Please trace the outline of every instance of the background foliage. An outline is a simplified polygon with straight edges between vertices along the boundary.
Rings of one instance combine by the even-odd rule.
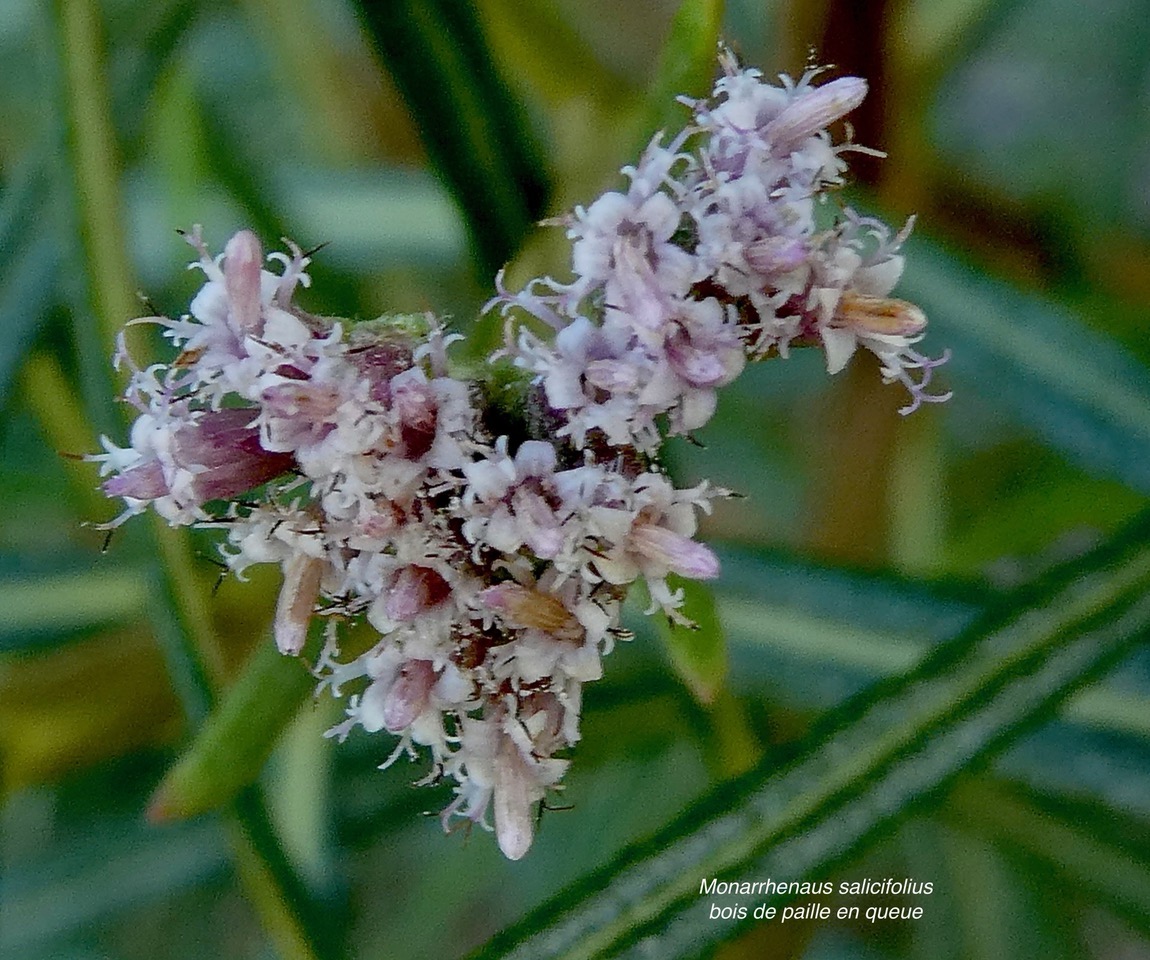
[[[0,548],[0,955],[24,958],[445,958],[490,944],[482,955],[953,958],[1150,956],[1150,661],[1138,646],[1150,625],[1150,539],[1140,513],[1150,492],[1150,180],[1150,21],[1140,0],[932,0],[614,3],[607,0],[362,1],[0,0],[0,399],[3,403]],[[510,865],[486,837],[442,837],[410,770],[375,771],[388,748],[363,736],[338,747],[319,738],[339,709],[309,702],[301,669],[268,654],[274,575],[218,585],[211,538],[182,539],[136,520],[100,554],[103,534],[80,524],[110,518],[90,467],[58,456],[94,451],[98,433],[122,433],[108,362],[113,332],[148,299],[162,312],[179,313],[197,284],[174,228],[201,221],[216,248],[241,225],[323,248],[308,307],[350,317],[432,308],[467,328],[504,261],[514,281],[564,267],[562,235],[530,224],[599,194],[656,127],[679,122],[669,94],[705,90],[719,31],[753,64],[796,73],[813,57],[869,78],[872,93],[856,117],[857,139],[891,153],[882,163],[859,158],[852,200],[894,220],[919,213],[901,293],[927,309],[932,351],[950,345],[953,402],[899,419],[900,397],[862,363],[829,384],[814,353],[756,367],[729,389],[700,449],[678,445],[672,466],[683,477],[707,475],[749,495],[717,512],[706,533],[725,561],[716,590],[693,597],[704,631],[673,635],[644,620],[587,695],[584,736],[567,783],[572,812],[548,812],[529,858]],[[699,878],[807,879],[913,876],[935,882],[922,922],[725,926],[700,919]],[[166,771],[183,754],[154,808],[171,822],[148,826],[141,816]]]

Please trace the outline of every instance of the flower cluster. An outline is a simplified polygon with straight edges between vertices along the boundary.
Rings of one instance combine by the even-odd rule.
[[[428,782],[453,781],[455,793],[442,821],[490,822],[505,855],[520,858],[532,843],[536,806],[564,775],[567,749],[578,740],[582,685],[601,676],[601,659],[621,636],[619,607],[631,584],[643,580],[654,611],[688,624],[673,577],[708,579],[718,575],[716,555],[695,539],[697,519],[724,490],[707,485],[678,489],[658,465],[664,436],[698,429],[714,412],[716,389],[735,379],[748,361],[820,343],[834,373],[859,345],[879,355],[885,378],[905,382],[917,407],[937,363],[912,350],[926,322],[912,305],[886,298],[901,269],[900,236],[849,211],[819,227],[828,214],[822,195],[842,180],[844,147],[833,146],[825,127],[859,103],[866,88],[860,79],[769,85],[725,56],[713,99],[691,103],[695,122],[664,146],[656,139],[628,175],[627,193],[608,193],[563,220],[573,242],[573,281],[539,279],[513,294],[498,279],[495,301],[507,317],[507,342],[479,377],[459,376],[447,356],[452,339],[432,317],[398,317],[357,324],[308,314],[293,301],[296,288],[308,285],[308,258],[293,245],[271,272],[255,235],[240,231],[214,259],[195,230],[189,237],[207,280],[183,318],[150,317],[180,351],[170,364],[136,368],[121,343],[117,359],[131,368],[125,398],[139,409],[127,449],[104,440],[103,490],[127,505],[112,526],[150,506],[172,524],[216,527],[225,531],[224,560],[239,578],[254,563],[280,564],[284,578],[274,619],[275,643],[284,654],[299,655],[317,622],[324,642],[314,665],[321,686],[347,699],[346,719],[329,733],[342,738],[356,727],[398,738],[388,763],[404,754],[429,756]],[[367,650],[344,656],[340,624],[368,623],[375,637]],[[545,339],[532,317],[554,331]]]
[[[946,359],[928,359],[912,348],[925,329],[925,317],[914,305],[888,297],[904,266],[898,250],[911,225],[894,237],[883,223],[835,206],[828,194],[842,184],[845,151],[863,149],[852,144],[833,146],[826,127],[856,107],[867,93],[865,81],[849,76],[815,87],[813,70],[796,83],[785,77],[781,87],[763,82],[759,71],[740,69],[728,51],[720,57],[724,71],[710,100],[684,101],[694,111],[694,122],[665,145],[656,136],[636,166],[625,168],[627,192],[609,192],[560,221],[573,241],[573,282],[538,279],[516,294],[502,287],[495,301],[510,319],[522,310],[558,333],[551,341],[529,327],[509,328],[508,351],[543,380],[548,402],[568,420],[561,432],[583,447],[590,435],[603,435],[610,444],[654,452],[666,433],[685,433],[703,426],[715,411],[715,390],[737,378],[746,361],[773,353],[786,358],[791,345],[822,345],[830,374],[839,372],[859,345],[879,356],[884,380],[904,383],[911,397],[903,413],[950,396],[927,391],[935,368]]]

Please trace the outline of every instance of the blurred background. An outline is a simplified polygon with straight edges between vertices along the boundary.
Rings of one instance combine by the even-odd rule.
[[[323,741],[340,707],[310,700],[288,726],[264,771],[254,808],[151,827],[142,815],[156,784],[254,648],[267,643],[277,575],[260,570],[249,584],[218,580],[213,536],[175,541],[138,520],[110,541],[90,526],[117,513],[95,490],[95,469],[68,458],[125,434],[109,364],[114,330],[138,313],[180,314],[201,281],[175,228],[200,223],[214,251],[240,226],[322,248],[303,302],[313,312],[367,319],[385,312],[436,310],[467,331],[505,261],[511,284],[566,269],[563,233],[530,225],[601,194],[659,125],[681,123],[687,112],[649,95],[677,5],[673,0],[383,1],[0,0],[0,480],[9,505],[0,516],[0,956],[32,960],[314,957],[275,924],[240,836],[255,817],[297,881],[327,956],[429,959],[459,956],[671,816],[704,790],[801,737],[819,713],[881,677],[904,670],[998,596],[1091,547],[1139,511],[1150,491],[1150,10],[1144,0],[815,0],[727,0],[722,34],[749,64],[798,75],[811,60],[868,78],[871,94],[852,120],[856,141],[888,152],[886,161],[853,154],[850,201],[896,225],[918,214],[900,295],[920,303],[932,321],[924,352],[954,352],[941,377],[955,399],[901,419],[902,394],[861,357],[831,383],[816,351],[756,366],[726,392],[699,448],[672,444],[670,465],[682,479],[709,477],[748,496],[722,505],[704,531],[725,561],[705,630],[684,646],[634,617],[638,637],[607,660],[607,679],[587,690],[584,735],[566,784],[571,811],[548,811],[528,859],[505,863],[490,836],[444,837],[434,816],[444,798],[409,787],[422,768],[374,769],[392,749],[378,738]],[[1015,742],[994,764],[1008,817],[986,818],[987,794],[960,791],[934,814],[913,816],[842,877],[915,876],[936,884],[922,922],[761,927],[723,949],[723,958],[1150,958],[1150,674],[1144,657],[1076,696],[1058,718]],[[463,116],[495,159],[451,139]],[[1063,855],[1085,842],[1081,873],[1066,873]],[[1108,893],[1090,878],[1122,876]]]

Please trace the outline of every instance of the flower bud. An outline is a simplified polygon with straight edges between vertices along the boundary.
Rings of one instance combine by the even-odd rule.
[[[482,590],[477,597],[485,606],[498,612],[510,627],[524,629],[537,629],[563,639],[575,639],[581,636],[582,628],[578,621],[562,602],[554,596],[514,583],[504,583]]]
[[[173,452],[177,463],[196,473],[193,486],[199,500],[230,499],[270,480],[290,469],[294,461],[290,454],[269,452],[262,447],[258,428],[251,424],[256,411],[241,408],[209,411],[193,422],[182,426],[174,433]]]
[[[284,582],[278,598],[274,624],[274,636],[278,648],[284,655],[298,655],[304,646],[310,621],[319,593],[325,561],[297,551],[284,563]]]
[[[385,601],[385,611],[388,618],[396,622],[408,621],[446,599],[451,591],[451,587],[437,571],[427,567],[412,565],[400,570]]]
[[[805,140],[858,107],[866,96],[867,90],[866,81],[860,78],[847,76],[808,90],[795,98],[767,125],[766,132],[776,150],[785,152],[797,147]]]
[[[438,416],[437,403],[433,388],[427,383],[403,374],[393,380],[391,386],[392,407],[399,420],[399,434],[403,448],[402,455],[408,460],[419,460],[429,452],[435,440]]]
[[[835,312],[835,320],[841,325],[852,327],[867,333],[886,335],[916,336],[926,328],[927,320],[922,310],[910,302],[891,298],[870,296],[847,291],[842,294]]]
[[[713,387],[731,381],[743,369],[741,351],[706,349],[695,344],[682,326],[676,324],[665,340],[666,357],[672,369],[689,384],[698,387]],[[725,357],[721,354],[730,354],[734,361],[730,370],[724,363]]]
[[[290,454],[269,452],[261,446],[258,428],[251,424],[255,411],[246,408],[206,411],[195,419],[163,426],[155,432],[171,435],[166,451],[147,457],[121,473],[104,481],[102,489],[106,495],[154,501],[173,492],[173,485],[177,487],[180,500],[197,504],[216,499],[230,499],[270,480],[290,469],[294,461]],[[184,477],[190,476],[190,485],[183,485],[175,479],[182,472]],[[138,440],[134,435],[134,442],[152,444],[151,440]]]
[[[258,336],[262,331],[261,310],[262,254],[261,243],[252,231],[245,230],[237,233],[229,240],[225,248],[223,269],[225,285],[230,305],[230,313],[235,328],[242,334]]]
[[[633,526],[630,536],[630,545],[634,551],[680,575],[693,579],[715,579],[719,574],[719,562],[714,553],[706,546],[688,537],[656,524],[639,522]]]
[[[383,709],[383,725],[390,732],[399,733],[408,727],[426,709],[431,689],[437,679],[432,661],[412,659],[404,664],[388,690]]]
[[[493,799],[494,823],[496,836],[501,852],[510,860],[519,860],[527,853],[533,841],[535,821],[533,806],[533,775],[511,738],[502,737],[495,761],[496,780]]]

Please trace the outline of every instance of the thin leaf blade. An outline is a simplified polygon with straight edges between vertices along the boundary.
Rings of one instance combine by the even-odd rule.
[[[549,187],[540,149],[522,110],[499,75],[474,11],[467,5],[444,0],[393,0],[384,4],[362,0],[358,4],[364,24],[413,115],[431,160],[460,207],[472,239],[475,258],[484,274],[491,275],[506,263],[546,205]]]
[[[1143,493],[1150,492],[1150,375],[1145,367],[1113,341],[1093,331],[1058,306],[977,271],[932,242],[916,239],[908,252],[908,265],[900,293],[921,305],[931,319],[934,342],[947,344],[954,354],[947,373],[959,386],[995,399],[1011,416],[1095,475],[1111,475]]]
[[[201,728],[193,742],[175,766],[169,771],[153,796],[148,813],[149,819],[158,822],[187,818],[220,807],[237,797],[243,788],[254,783],[281,734],[315,686],[315,680],[300,661],[282,656],[271,643],[263,642],[254,651],[239,678]]]
[[[495,958],[693,957],[738,934],[745,922],[710,920],[698,895],[700,878],[738,879],[753,876],[824,876],[938,793],[963,770],[1022,733],[1071,692],[1108,667],[1150,631],[1150,517],[1144,517],[1121,538],[994,613],[974,629],[944,646],[913,672],[880,685],[841,707],[813,734],[794,761],[777,772],[760,770],[735,787],[724,786],[659,834],[502,935],[477,956]]]

